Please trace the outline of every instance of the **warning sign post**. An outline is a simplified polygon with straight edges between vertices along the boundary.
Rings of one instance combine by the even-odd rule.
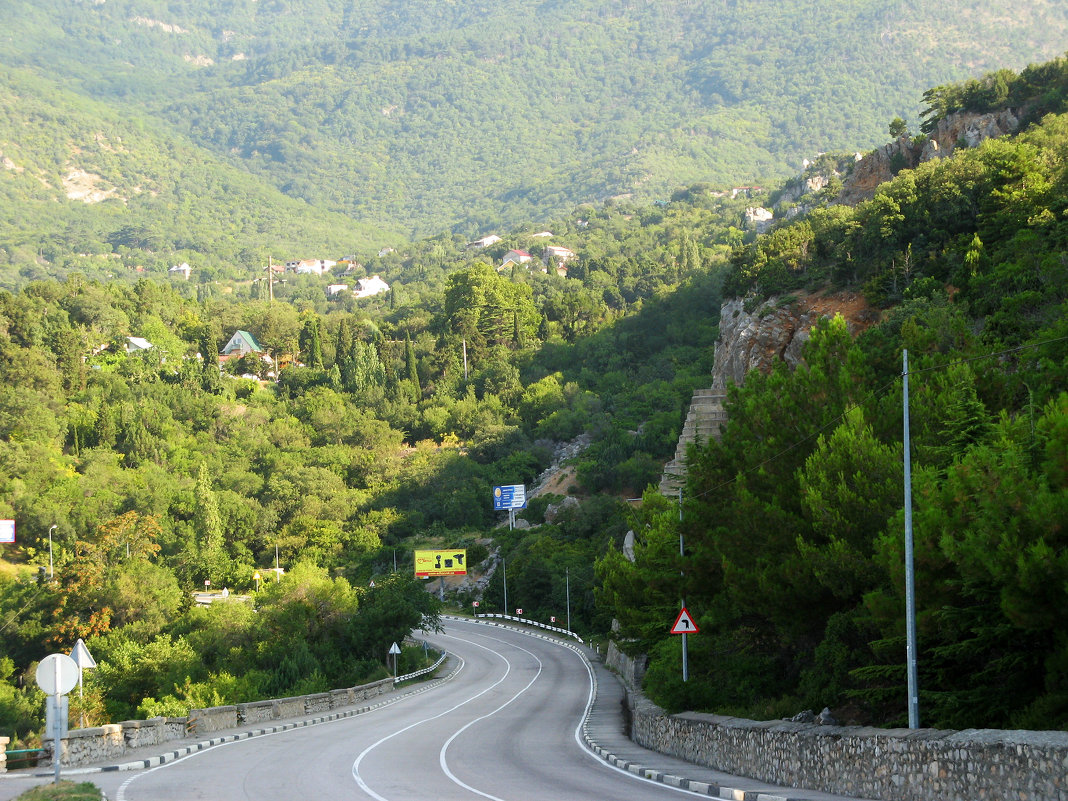
[[[689,634],[698,633],[699,630],[685,606],[680,612],[669,632],[673,634]]]

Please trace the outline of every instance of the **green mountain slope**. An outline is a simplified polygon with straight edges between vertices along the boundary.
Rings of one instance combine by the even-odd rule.
[[[286,196],[261,179],[225,163],[170,129],[100,101],[90,100],[20,71],[0,71],[0,251],[4,282],[10,284],[13,270],[22,269],[24,278],[36,275],[32,262],[60,273],[64,268],[90,270],[102,254],[122,254],[127,267],[139,264],[149,271],[165,271],[175,257],[184,257],[202,267],[229,265],[256,269],[264,264],[268,254],[280,257],[343,253],[370,247],[390,235],[355,229],[351,219]]]
[[[927,87],[999,67],[1016,67],[1060,53],[1068,26],[1068,10],[1060,3],[1038,0],[1007,8],[990,0],[943,4],[857,0],[828,4],[807,0],[772,4],[702,0],[457,3],[435,0],[418,5],[382,0],[355,3],[325,0],[167,4],[158,0],[70,4],[49,0],[36,5],[12,3],[0,21],[8,32],[4,59],[61,79],[78,91],[162,118],[217,155],[309,203],[422,235],[450,228],[467,232],[544,217],[586,201],[628,193],[640,198],[658,198],[677,185],[699,180],[727,183],[762,181],[794,174],[801,159],[818,151],[875,146],[892,116],[915,117],[916,101]]]

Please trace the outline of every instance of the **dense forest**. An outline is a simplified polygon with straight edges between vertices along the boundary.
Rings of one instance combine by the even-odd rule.
[[[1016,68],[1060,54],[1068,27],[1068,12],[1058,3],[1024,3],[1009,14],[994,0],[935,6],[910,0],[766,3],[701,0],[460,3],[428,0],[416,15],[395,0],[352,3],[333,0],[204,2],[16,0],[0,7],[0,96],[12,116],[0,115],[0,151],[23,172],[12,202],[33,204],[43,192],[64,204],[61,179],[78,170],[95,177],[98,190],[112,195],[70,215],[93,223],[55,231],[40,211],[13,226],[31,242],[65,235],[83,253],[95,242],[154,237],[147,251],[191,250],[209,260],[234,258],[215,249],[215,240],[237,238],[247,269],[275,242],[279,219],[309,220],[308,210],[329,211],[312,227],[293,225],[291,246],[317,246],[324,254],[376,253],[390,233],[425,236],[451,230],[469,236],[564,214],[580,203],[627,196],[644,203],[667,198],[678,186],[704,180],[723,186],[782,181],[818,152],[874,147],[891,117],[916,118],[919,96],[929,87],[999,67]],[[235,215],[221,212],[232,193]],[[0,185],[16,177],[0,170]]]
[[[25,738],[40,725],[36,689],[21,680],[35,660],[81,636],[102,667],[89,676],[84,710],[90,721],[117,720],[207,703],[326,689],[381,674],[383,649],[436,610],[436,600],[411,578],[411,551],[418,547],[466,547],[475,566],[500,548],[508,555],[509,595],[539,619],[562,614],[569,580],[573,625],[588,632],[608,627],[593,601],[593,562],[626,532],[624,497],[639,495],[673,451],[689,397],[710,371],[721,273],[747,202],[697,188],[692,200],[648,208],[611,203],[554,223],[550,241],[519,231],[488,248],[474,249],[457,237],[436,237],[384,255],[366,267],[391,267],[409,278],[377,298],[329,297],[324,287],[345,277],[286,274],[285,283],[137,278],[91,279],[77,272],[0,293],[1,518],[17,520],[18,546],[5,548],[0,598],[4,660],[3,725]],[[491,490],[496,483],[534,483],[561,443],[592,437],[575,468],[593,496],[580,510],[533,529],[496,532]],[[191,592],[205,583],[253,596],[261,614],[234,619],[231,612],[191,607]],[[545,241],[566,242],[583,255],[565,268],[550,257],[498,270],[510,247],[547,255]],[[221,363],[216,356],[237,330],[248,331],[274,360],[255,354]],[[482,599],[486,609],[504,609],[500,572]],[[523,516],[540,524],[550,496],[534,500]],[[281,583],[257,585],[276,563],[286,571]],[[147,340],[153,347],[129,353],[130,337]],[[277,371],[288,355],[302,362]]]
[[[764,298],[789,305],[792,292],[838,286],[857,288],[883,312],[881,321],[854,340],[841,318],[823,321],[813,332],[801,368],[749,375],[743,386],[730,388],[723,438],[692,451],[680,526],[688,553],[679,561],[678,504],[647,493],[635,563],[612,551],[599,562],[600,597],[621,621],[624,648],[654,654],[646,684],[669,708],[700,708],[763,718],[830,705],[843,720],[905,724],[905,665],[902,478],[903,349],[908,353],[912,383],[909,406],[916,556],[921,716],[926,726],[1064,728],[1068,725],[1068,641],[1064,634],[1068,546],[1068,172],[1064,155],[1068,146],[1068,59],[1044,66],[1045,81],[1031,101],[1052,102],[1057,110],[1013,139],[997,139],[900,173],[857,207],[829,205],[734,250],[724,289],[757,309]],[[690,639],[691,683],[680,682],[678,644],[663,625],[683,596],[702,633]],[[937,92],[940,97],[965,97],[977,86],[991,86],[999,75]],[[682,570],[685,581],[664,581]]]
[[[0,518],[17,521],[17,543],[0,550],[0,729],[29,744],[41,728],[42,696],[28,679],[36,660],[83,637],[102,668],[89,674],[83,711],[90,723],[174,712],[193,706],[326,689],[382,675],[385,645],[437,615],[440,605],[407,570],[414,547],[465,547],[476,566],[508,558],[509,596],[537,620],[563,613],[566,580],[574,629],[605,636],[615,618],[621,647],[652,656],[645,688],[663,705],[771,718],[829,705],[843,720],[895,725],[905,710],[901,534],[901,349],[910,353],[922,704],[925,726],[1068,727],[1067,609],[1068,415],[1065,240],[1068,233],[1068,114],[1054,105],[1022,133],[904,171],[856,208],[826,203],[759,236],[745,227],[745,207],[765,201],[694,184],[650,205],[622,200],[584,206],[544,225],[517,225],[489,247],[475,248],[457,233],[419,240],[320,276],[287,274],[277,286],[219,269],[187,282],[146,272],[68,269],[58,277],[22,275],[0,294]],[[682,505],[651,490],[674,450],[692,390],[709,385],[721,301],[728,296],[789,305],[793,291],[858,290],[881,312],[879,321],[855,340],[835,318],[815,328],[801,368],[754,375],[730,390],[722,439],[694,449]],[[523,514],[530,528],[504,529],[491,508],[492,485],[536,482],[563,443],[590,443],[574,460],[579,504],[545,520],[553,496],[539,496]],[[666,632],[683,595],[702,632],[690,640],[691,682],[679,681],[677,641]],[[372,298],[327,294],[327,285],[371,273],[390,277],[391,291]],[[190,599],[207,580],[252,600],[200,609]],[[265,352],[220,363],[219,352],[238,329],[252,333]],[[502,575],[497,571],[481,599],[486,610],[503,610]],[[1060,60],[1051,63],[1043,96],[1067,85]],[[620,546],[628,529],[637,535],[634,562],[622,558]],[[281,581],[258,582],[277,562],[286,572]],[[560,264],[546,242],[578,254]],[[472,597],[467,589],[446,599],[463,607]],[[502,264],[512,249],[532,260]]]

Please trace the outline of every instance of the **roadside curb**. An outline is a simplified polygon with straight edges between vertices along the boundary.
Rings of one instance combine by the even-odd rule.
[[[722,786],[713,783],[694,780],[661,771],[618,756],[596,742],[590,732],[590,717],[594,703],[586,711],[582,727],[582,735],[585,746],[599,758],[617,768],[644,779],[695,793],[729,801],[802,801],[795,797]],[[472,619],[463,617],[443,616],[462,621],[520,631],[530,636],[550,641],[577,652],[587,664],[594,686],[594,699],[597,695],[598,681],[589,659],[582,649],[568,642],[525,629],[519,626],[479,619]]]
[[[454,669],[450,674],[373,704],[339,711],[325,715],[211,738],[168,751],[160,755],[111,765],[61,769],[61,776],[75,776],[109,772],[140,770],[157,767],[209,749],[213,747],[243,740],[331,722],[367,713],[379,708],[393,704],[403,699],[429,691],[452,679],[457,674]],[[9,773],[0,775],[0,780],[49,777],[53,775],[53,769],[39,772]]]

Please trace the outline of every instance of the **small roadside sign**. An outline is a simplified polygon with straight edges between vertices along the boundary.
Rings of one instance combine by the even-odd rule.
[[[92,669],[97,667],[97,663],[88,650],[82,638],[79,638],[76,643],[70,655],[70,656],[81,669]]]
[[[698,633],[699,630],[694,622],[685,606],[680,612],[670,631],[673,634],[687,634]]]
[[[7,544],[15,544],[15,521],[12,519],[0,520],[0,543]]]

